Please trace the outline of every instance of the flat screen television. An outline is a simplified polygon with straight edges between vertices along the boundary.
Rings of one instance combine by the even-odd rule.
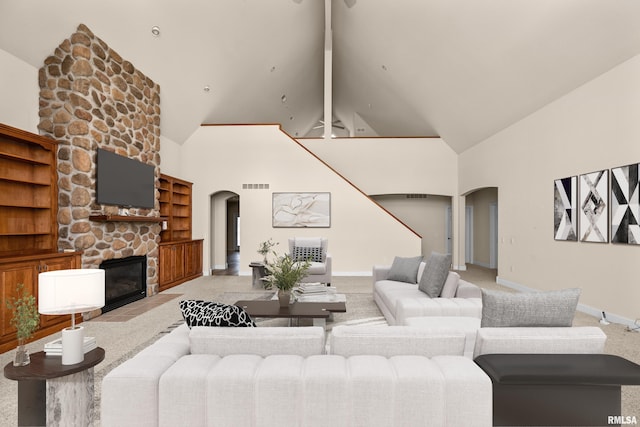
[[[155,174],[154,167],[133,159],[122,156],[103,149],[98,149],[97,154],[96,197],[97,203],[124,207],[155,208]]]

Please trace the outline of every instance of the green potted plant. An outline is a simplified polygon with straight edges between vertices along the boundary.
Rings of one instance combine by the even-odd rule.
[[[260,243],[259,247],[257,251],[263,258],[263,264],[266,265],[268,261],[266,256],[270,253],[276,253],[271,249],[274,247],[279,244],[277,243],[279,242],[274,242],[271,237],[270,239],[261,243]]]
[[[31,338],[38,327],[40,320],[35,297],[25,290],[24,285],[21,283],[16,285],[16,296],[13,296],[6,301],[7,308],[13,311],[13,315],[10,321],[10,325],[15,327],[18,346],[13,364],[16,366],[23,366],[30,363],[30,357],[25,345],[26,341]]]
[[[289,253],[278,257],[276,253],[276,259],[272,262],[266,262],[265,267],[268,275],[263,279],[265,288],[270,290],[275,286],[278,290],[278,296],[281,307],[289,305],[291,297],[291,291],[307,274],[310,264],[309,260],[300,261],[296,261]]]

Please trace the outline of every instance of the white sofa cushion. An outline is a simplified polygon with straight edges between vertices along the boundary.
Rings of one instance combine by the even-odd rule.
[[[517,353],[572,353],[576,354],[587,353],[603,353],[607,336],[600,328],[593,326],[584,326],[582,327],[516,327],[480,328],[477,333],[474,353],[474,357],[484,354],[504,353],[508,354]]]
[[[397,325],[402,325],[406,324],[406,319],[411,317],[430,316],[452,316],[475,317],[480,319],[482,315],[482,300],[479,298],[459,298],[402,298],[397,300],[395,311],[396,316],[395,321]]]
[[[480,319],[476,317],[448,316],[424,316],[422,317],[411,317],[406,319],[406,325],[428,331],[425,333],[461,333],[465,335],[464,356],[473,358],[474,349],[475,345],[477,332],[480,327]]]
[[[163,403],[159,426],[182,425],[208,425],[242,427],[247,426],[358,426],[425,425],[439,427],[462,425],[467,426],[492,426],[492,392],[490,379],[472,360],[458,356],[437,356],[431,359],[421,356],[395,356],[390,358],[372,355],[345,357],[334,355],[318,355],[305,358],[292,355],[276,355],[263,358],[252,355],[231,355],[221,359],[214,355],[190,355],[168,369],[161,382],[159,400]],[[185,407],[185,400],[192,395],[193,401]]]
[[[321,275],[326,273],[327,269],[327,264],[323,262],[317,262],[313,261],[312,263],[311,261],[307,272],[307,274],[316,275]]]
[[[440,297],[443,298],[454,298],[456,295],[460,280],[459,274],[452,271],[451,270],[448,274],[441,292]]]
[[[406,326],[394,326],[390,327],[378,326],[351,326],[341,325],[333,328],[330,337],[330,353],[347,357],[357,355],[377,355],[388,357],[399,355],[419,355],[427,357],[432,357],[438,355],[463,355],[465,344],[465,334],[460,331],[446,331]]]
[[[325,333],[324,328],[310,326],[293,328],[271,327],[243,328],[223,327],[193,327],[189,335],[192,354],[214,354],[222,356],[233,354],[251,354],[265,356],[276,354],[288,354],[306,356],[324,353]]]

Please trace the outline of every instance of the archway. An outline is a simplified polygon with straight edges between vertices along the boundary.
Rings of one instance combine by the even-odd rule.
[[[239,268],[238,264],[240,247],[240,210],[239,195],[230,191],[219,191],[210,196],[211,211],[210,226],[210,263],[212,275],[237,275]]]
[[[489,187],[476,190],[466,195],[465,200],[466,207],[465,216],[465,226],[466,234],[465,238],[466,254],[466,263],[477,265],[488,268],[497,269],[498,263],[498,188],[494,187]]]

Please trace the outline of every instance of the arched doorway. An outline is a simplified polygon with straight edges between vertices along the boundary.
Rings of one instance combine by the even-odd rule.
[[[240,233],[240,205],[239,195],[233,192],[227,191],[221,191],[215,193],[210,196],[211,211],[210,226],[211,234],[209,239],[210,243],[210,263],[212,275],[239,275]]]
[[[466,195],[465,228],[466,232],[465,249],[465,262],[468,264],[473,264],[492,269],[497,269],[498,263],[498,190],[495,186],[476,190]]]

